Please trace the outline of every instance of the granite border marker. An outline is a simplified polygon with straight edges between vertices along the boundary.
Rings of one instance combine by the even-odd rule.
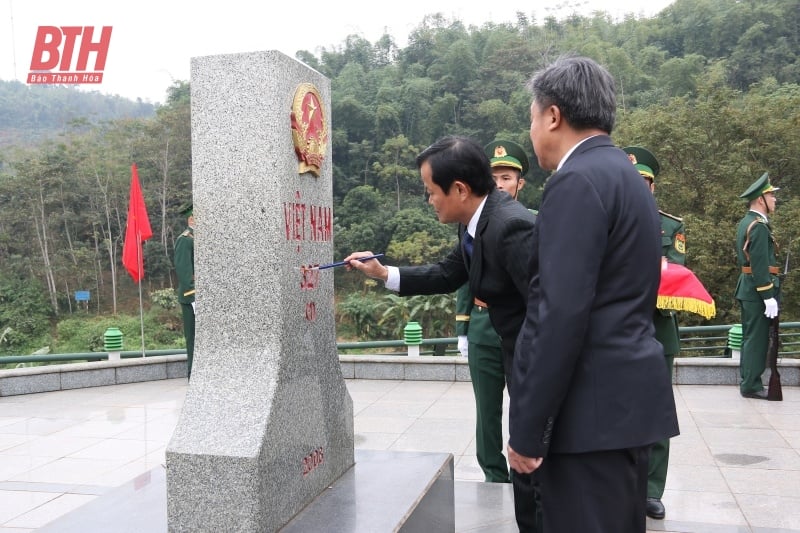
[[[181,417],[166,452],[168,525],[170,531],[277,531],[354,464],[352,403],[344,382],[336,351],[332,273],[307,275],[301,267],[332,261],[332,181],[330,141],[325,148],[320,174],[299,171],[290,122],[295,92],[302,83],[316,87],[330,129],[330,81],[309,67],[277,51],[195,57],[191,63],[191,110],[197,304],[195,361]]]

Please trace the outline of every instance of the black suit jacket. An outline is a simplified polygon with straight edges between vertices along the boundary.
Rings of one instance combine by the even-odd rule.
[[[655,339],[652,317],[660,278],[661,241],[659,215],[652,195],[624,152],[615,147],[607,135],[587,139],[571,154],[561,169],[550,177],[545,187],[534,234],[534,249],[526,318],[518,339],[513,366],[513,393],[510,399],[510,445],[516,451],[528,457],[545,457],[548,452],[573,453],[630,448],[649,444],[679,433],[670,377],[664,364],[663,348]]]
[[[495,329],[502,338],[504,351],[512,356],[515,341],[524,317],[528,284],[530,279],[529,266],[532,248],[535,217],[528,209],[505,193],[493,189],[488,195],[477,225],[471,261],[465,258],[461,242],[439,263],[430,265],[400,268],[400,295],[448,293],[456,290],[468,280],[471,293],[488,304],[490,318]],[[465,230],[464,225],[459,225],[460,240]]]

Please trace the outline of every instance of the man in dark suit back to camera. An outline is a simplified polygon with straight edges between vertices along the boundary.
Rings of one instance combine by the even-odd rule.
[[[531,138],[540,167],[556,171],[545,185],[535,229],[527,312],[514,355],[510,404],[509,464],[515,472],[531,473],[540,486],[543,529],[548,532],[613,533],[645,533],[645,509],[649,448],[652,443],[678,434],[677,416],[661,345],[654,338],[653,316],[659,283],[661,258],[659,217],[654,198],[627,157],[609,138],[614,124],[616,104],[613,77],[603,68],[589,58],[565,57],[536,73],[528,85],[534,95],[531,107]]]
[[[348,269],[358,269],[371,278],[384,280],[386,287],[403,295],[451,293],[467,282],[473,295],[488,304],[491,322],[500,336],[504,358],[509,361],[513,355],[515,342],[525,314],[525,299],[530,278],[529,271],[535,217],[531,212],[507,194],[496,189],[488,159],[481,145],[468,137],[450,136],[439,140],[419,154],[417,162],[427,195],[441,223],[459,223],[460,242],[443,260],[435,264],[400,268],[382,265],[378,260],[355,261],[359,258],[372,255],[371,251],[352,253],[343,260],[349,262]],[[532,493],[518,494],[515,489],[515,505],[521,532],[541,531],[536,525],[537,505]]]

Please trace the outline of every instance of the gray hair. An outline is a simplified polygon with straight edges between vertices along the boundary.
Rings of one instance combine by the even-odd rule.
[[[535,73],[526,86],[533,95],[534,102],[541,108],[553,105],[558,107],[563,117],[569,125],[578,130],[597,128],[611,135],[615,123],[616,107],[615,84],[613,77],[606,69],[590,58],[569,55],[558,58],[551,64]]]

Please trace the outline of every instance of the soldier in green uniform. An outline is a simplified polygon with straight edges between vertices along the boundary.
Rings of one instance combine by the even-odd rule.
[[[646,510],[648,516],[655,519],[663,519],[665,515],[665,508],[661,500],[664,491],[668,467],[670,442],[668,438],[654,444],[651,449],[648,470],[648,480]],[[662,255],[669,262],[685,265],[686,244],[684,223],[681,218],[659,210],[661,225]],[[654,324],[656,332],[656,339],[663,345],[666,364],[669,371],[669,376],[673,375],[674,357],[680,353],[680,342],[677,318],[675,311],[662,309],[656,309],[654,313]],[[655,189],[654,181],[660,170],[660,165],[651,151],[639,146],[630,146],[623,149],[647,183],[653,194]]]
[[[457,291],[456,308],[456,330],[459,350],[468,360],[476,405],[476,456],[487,482],[510,483],[508,463],[503,453],[502,419],[503,393],[510,368],[504,365],[500,339],[490,321],[487,304],[473,297],[469,290],[469,285],[465,284]],[[505,191],[515,199],[525,183],[524,176],[529,167],[529,161],[522,147],[510,141],[496,141],[484,147],[491,164],[493,177],[498,189]]]
[[[740,271],[735,293],[741,309],[743,339],[740,366],[740,393],[744,398],[768,399],[762,383],[762,375],[765,370],[770,320],[778,315],[778,302],[780,294],[779,268],[776,261],[776,245],[767,216],[775,211],[776,203],[775,191],[780,190],[772,185],[766,172],[739,196],[749,203],[749,211],[738,224],[736,240],[737,261]]]
[[[194,224],[193,205],[189,203],[182,206],[180,211],[181,215],[187,217],[188,228],[182,232],[176,241],[174,255],[174,263],[178,280],[177,293],[182,312],[184,337],[186,342],[187,358],[187,377],[190,378],[192,368],[195,332],[195,289],[193,228]]]

